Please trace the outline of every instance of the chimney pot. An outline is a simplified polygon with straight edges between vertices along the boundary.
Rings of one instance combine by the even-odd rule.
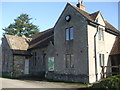
[[[85,11],[85,8],[83,0],[80,2],[80,0],[78,0],[78,4],[76,6],[80,9],[84,11]]]

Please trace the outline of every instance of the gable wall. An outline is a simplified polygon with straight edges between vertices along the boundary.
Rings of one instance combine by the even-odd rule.
[[[100,12],[96,18],[97,20],[98,18],[98,23],[101,25],[105,26],[105,23],[101,14]]]
[[[12,75],[13,65],[13,55],[12,51],[11,51],[7,41],[5,37],[2,39],[2,69],[3,75],[7,75],[11,76]]]
[[[86,30],[87,26],[85,21],[87,20],[78,12],[76,12],[76,10],[72,8],[68,4],[68,6],[63,13],[56,25],[54,29],[54,40],[55,56],[55,68],[54,72],[47,72],[50,73],[55,73],[53,74],[51,75],[52,80],[53,78],[58,80],[58,79],[68,81],[80,81],[87,82],[88,66],[87,59],[88,61],[87,44],[87,34]],[[74,28],[74,40],[69,42],[68,43],[65,39],[65,29],[72,27]],[[74,68],[66,68],[66,60],[65,55],[68,54],[73,54],[74,59],[73,64],[74,62]],[[65,18],[65,16],[70,15],[71,15],[71,21],[66,23]],[[69,76],[72,78],[67,79],[68,76]],[[72,76],[76,77],[77,78],[73,78]],[[53,77],[52,76],[53,75]]]

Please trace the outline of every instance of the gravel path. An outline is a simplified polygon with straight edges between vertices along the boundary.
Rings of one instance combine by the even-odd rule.
[[[83,85],[79,85],[66,83],[56,82],[51,82],[43,81],[39,81],[25,80],[20,80],[10,79],[0,78],[0,81],[2,81],[2,88],[83,88],[87,86]]]

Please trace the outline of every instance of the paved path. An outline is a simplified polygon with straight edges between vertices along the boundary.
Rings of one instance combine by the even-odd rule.
[[[85,86],[86,85],[81,85],[71,84],[58,82],[54,82],[40,81],[25,80],[20,80],[10,79],[0,78],[0,81],[2,81],[2,88],[84,88]]]

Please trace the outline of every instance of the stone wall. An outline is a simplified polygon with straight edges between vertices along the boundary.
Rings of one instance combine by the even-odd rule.
[[[65,10],[64,11],[58,20],[55,26],[54,31],[54,50],[55,48],[54,56],[55,60],[54,65],[55,65],[54,72],[52,74],[48,71],[46,75],[47,78],[51,78],[52,76],[52,79],[65,80],[65,81],[69,79],[70,80],[82,82],[84,79],[84,82],[88,82],[88,79],[84,78],[84,77],[88,75],[88,61],[87,40],[87,24],[86,20],[82,15],[69,5],[65,8]],[[74,39],[71,41],[67,42],[65,39],[65,29],[72,27],[73,27],[74,31],[73,30],[74,34],[73,33]],[[66,68],[66,54],[73,54],[73,58],[74,58],[73,62],[74,66],[73,68]],[[65,19],[65,18],[68,15],[72,16],[71,17],[71,19],[68,23]],[[83,75],[83,77],[80,77],[79,76],[79,75]],[[72,76],[73,78],[70,78],[70,74]],[[57,75],[55,78],[54,74]]]
[[[55,72],[47,72],[46,75],[47,78],[51,80],[60,81],[74,82],[78,82],[76,83],[80,82],[89,83],[87,82],[89,77],[85,74],[77,74],[79,75],[71,74],[62,74]]]
[[[2,39],[2,74],[5,75],[12,76],[12,72],[13,74],[12,70],[13,72],[13,54],[11,50],[9,44],[8,46],[8,42],[5,37]]]
[[[36,76],[40,77],[44,77],[45,75],[45,61],[46,55],[45,57],[46,53],[46,48],[38,48],[36,49],[32,49],[31,52],[32,56],[30,58],[30,74]],[[35,54],[36,52],[36,56]],[[35,59],[36,57],[36,61]]]
[[[15,77],[19,77],[24,75],[24,71],[25,61],[25,56],[23,56],[15,55],[14,58],[13,71],[13,76]]]

